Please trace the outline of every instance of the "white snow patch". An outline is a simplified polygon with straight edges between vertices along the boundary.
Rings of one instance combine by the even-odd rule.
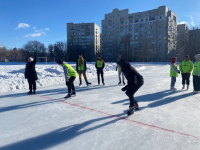
[[[0,93],[7,92],[12,92],[25,89],[28,89],[28,83],[26,79],[24,77],[25,67],[26,63],[14,63],[11,62],[7,63],[0,63],[0,89]],[[38,76],[38,80],[36,81],[37,85],[37,89],[38,88],[46,86],[65,83],[63,68],[54,63],[50,63],[46,65],[39,63],[41,64],[36,64],[36,71]],[[116,64],[117,63],[106,63],[106,65],[104,69],[104,75],[106,76],[115,75],[115,73],[117,77]],[[96,71],[95,64],[94,62],[92,63],[87,63],[87,79],[96,78]],[[143,64],[130,63],[133,66],[138,70],[140,70],[145,69],[145,65],[144,67]],[[69,63],[75,70],[76,67],[76,63]],[[78,76],[75,81],[78,82]]]

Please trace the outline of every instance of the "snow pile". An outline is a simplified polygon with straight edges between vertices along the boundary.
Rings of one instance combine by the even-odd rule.
[[[26,63],[0,63],[0,93],[7,92],[13,92],[19,90],[28,89],[28,83],[26,79],[24,77],[25,67]],[[41,87],[58,84],[62,84],[65,83],[64,75],[62,67],[54,63],[51,63],[47,65],[43,64],[36,64],[36,70],[38,75],[37,86],[37,87]],[[106,76],[112,75],[116,74],[117,76],[116,67],[116,63],[106,63],[104,70],[105,77]],[[87,75],[88,79],[92,78],[96,78],[96,72],[95,63],[88,63],[87,66]],[[142,65],[141,65],[133,63],[131,64],[138,70],[144,69],[146,68]],[[76,64],[74,63],[69,63],[74,69],[76,68]],[[78,77],[77,77],[75,82],[78,82]]]

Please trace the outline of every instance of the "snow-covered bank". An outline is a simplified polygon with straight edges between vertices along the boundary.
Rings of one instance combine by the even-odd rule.
[[[7,92],[12,92],[25,89],[28,89],[28,84],[24,76],[25,67],[25,63],[15,63],[12,62],[8,63],[0,63],[0,93]],[[36,70],[38,75],[37,86],[38,88],[51,85],[60,84],[65,82],[64,80],[63,69],[55,63],[48,63],[47,65],[44,63],[38,63],[40,64],[36,64]],[[112,75],[116,74],[117,76],[116,67],[116,63],[106,63],[104,70],[105,77],[106,76]],[[87,75],[88,79],[95,78],[96,78],[96,69],[94,63],[88,63],[87,66]],[[132,63],[133,66],[138,70],[145,69],[144,65],[142,64]],[[74,68],[76,67],[76,63],[68,63]],[[76,82],[78,82],[78,78],[77,77]]]

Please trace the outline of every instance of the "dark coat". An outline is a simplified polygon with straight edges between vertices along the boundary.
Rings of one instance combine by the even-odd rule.
[[[78,62],[79,58],[76,62],[76,70],[78,73],[79,69],[78,71],[78,64],[79,66]],[[86,65],[86,60],[84,58],[84,66],[85,70],[83,71],[86,71],[87,70]]]
[[[132,88],[140,84],[142,85],[144,81],[143,78],[143,76],[139,74],[139,72],[127,62],[126,62],[123,64],[122,71],[128,82],[128,85],[126,85],[130,88]]]
[[[37,80],[38,79],[37,74],[35,69],[36,59],[36,55],[35,53],[33,62],[29,62],[26,64],[25,73],[25,79],[28,79],[29,82],[32,82]]]

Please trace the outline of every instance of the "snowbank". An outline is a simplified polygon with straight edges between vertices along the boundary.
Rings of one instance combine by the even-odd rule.
[[[26,63],[15,63],[11,62],[9,63],[0,63],[0,93],[7,92],[15,92],[13,91],[28,89],[28,84],[25,78],[24,77],[25,67]],[[36,64],[36,70],[38,75],[37,86],[38,88],[41,87],[58,84],[62,84],[65,83],[63,71],[62,67],[57,65],[58,64],[52,63],[45,64],[39,63],[41,64]],[[106,63],[106,65],[104,69],[104,72],[105,76],[113,75],[117,75],[116,68],[116,63]],[[87,66],[87,75],[88,79],[92,78],[96,78],[96,69],[94,63],[88,63]],[[144,69],[146,68],[142,65],[137,64],[133,63],[132,65],[139,70]],[[77,64],[73,63],[69,63],[74,69],[76,65]],[[79,82],[77,77],[75,82]]]

